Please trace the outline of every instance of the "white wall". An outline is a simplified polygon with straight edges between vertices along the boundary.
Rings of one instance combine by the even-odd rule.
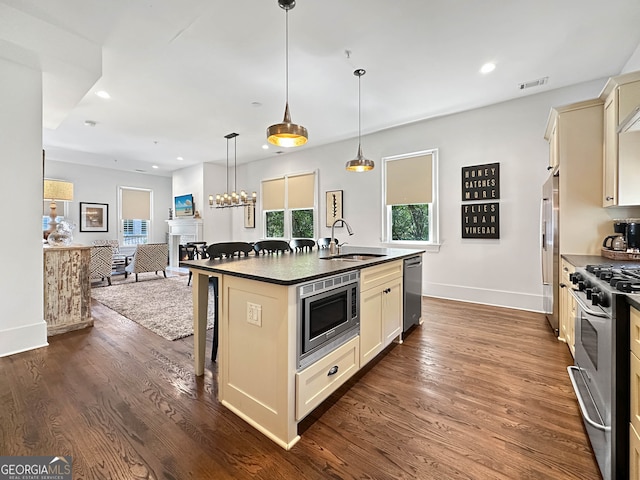
[[[628,73],[640,70],[640,43],[634,53],[630,57],[623,68],[620,74]]]
[[[151,224],[151,242],[167,242],[166,234],[168,227],[166,222],[173,200],[171,188],[172,179],[168,177],[149,175],[133,172],[128,172],[104,168],[91,167],[59,161],[45,160],[45,177],[70,181],[74,184],[74,200],[67,203],[67,219],[76,225],[73,234],[75,243],[90,245],[93,240],[102,239],[119,239],[118,205],[119,199],[118,191],[120,186],[150,189],[153,191],[153,206]],[[108,232],[80,232],[79,202],[104,203],[109,205],[109,215]]]
[[[354,228],[355,235],[347,239],[350,245],[381,246],[381,158],[433,148],[439,148],[440,228],[441,249],[439,253],[426,253],[423,274],[423,293],[429,295],[536,311],[542,311],[542,297],[539,245],[539,224],[541,187],[547,176],[548,146],[543,137],[550,108],[597,97],[607,79],[547,92],[474,110],[406,125],[363,137],[362,143],[364,155],[376,161],[376,168],[370,172],[358,174],[345,171],[344,163],[356,155],[357,139],[325,146],[296,151],[272,158],[239,166],[238,181],[246,189],[259,189],[261,179],[319,168],[319,212],[320,236],[329,236],[331,230],[324,226],[324,191],[340,189],[344,191],[344,216]],[[500,240],[461,239],[461,167],[494,162],[500,162]],[[255,240],[263,234],[259,200],[256,218],[256,229],[244,229],[240,211],[232,211],[232,228],[227,240]],[[341,241],[347,240],[345,229],[336,229],[336,236]]]
[[[43,266],[41,222],[42,202],[42,74],[40,70],[27,67],[4,58],[0,49],[0,159],[0,178],[4,179],[0,193],[0,202],[4,207],[3,233],[0,237],[0,260],[5,273],[0,276],[0,293],[2,301],[2,312],[0,316],[0,357],[11,354],[47,345],[46,326],[43,316]]]

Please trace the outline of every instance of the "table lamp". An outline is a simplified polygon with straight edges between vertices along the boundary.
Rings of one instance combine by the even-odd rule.
[[[64,181],[45,179],[44,182],[43,194],[44,200],[50,200],[50,211],[49,218],[50,216],[49,228],[45,234],[45,238],[52,232],[56,230],[57,222],[56,223],[57,211],[56,201],[73,201],[73,183]]]

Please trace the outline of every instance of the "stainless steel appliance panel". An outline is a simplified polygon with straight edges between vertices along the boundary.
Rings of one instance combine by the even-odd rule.
[[[543,293],[543,308],[548,321],[556,336],[559,332],[559,239],[558,235],[559,197],[559,175],[550,176],[543,186],[541,208],[541,258]]]
[[[421,314],[422,286],[422,257],[419,255],[404,260],[403,279],[404,290],[403,309],[403,332],[406,332],[411,326],[420,324]]]

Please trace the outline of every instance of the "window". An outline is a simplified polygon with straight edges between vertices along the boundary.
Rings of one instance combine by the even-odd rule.
[[[313,209],[298,209],[291,211],[292,234],[292,238],[315,238],[314,231],[314,213]]]
[[[409,154],[384,158],[384,188],[385,192],[384,209],[384,238],[387,243],[411,243],[438,244],[437,217],[437,149]]]
[[[120,219],[122,236],[121,243],[122,246],[150,243],[149,237],[151,217],[151,208],[152,194],[151,190],[128,187],[120,187]]]
[[[264,237],[269,238],[315,238],[316,209],[315,204],[316,193],[315,173],[290,175],[262,182],[262,204],[264,220]]]

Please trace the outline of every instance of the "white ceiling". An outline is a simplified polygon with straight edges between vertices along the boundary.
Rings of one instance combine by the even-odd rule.
[[[203,162],[226,163],[226,133],[237,132],[237,162],[242,163],[276,155],[276,146],[263,151],[266,127],[283,119],[285,100],[285,13],[274,0],[217,1],[213,0],[3,0],[0,6],[29,20],[39,26],[28,34],[36,37],[63,61],[67,54],[88,71],[93,44],[102,55],[97,75],[72,103],[64,90],[67,83],[91,77],[80,67],[78,75],[66,68],[45,68],[44,109],[44,146],[50,159],[165,175],[176,169]],[[619,73],[640,43],[640,2],[636,0],[395,0],[299,0],[289,15],[289,99],[292,121],[308,127],[309,143],[301,149],[352,138],[356,155],[358,128],[358,81],[352,72],[357,67],[368,71],[362,78],[362,131],[363,135],[401,124],[461,111]],[[548,85],[520,91],[518,84],[548,76]],[[478,73],[482,63],[496,62],[496,70],[487,76]],[[108,90],[112,99],[103,100],[94,95],[97,90]],[[84,126],[86,120],[97,122],[95,127]],[[30,45],[26,33],[20,43]]]

